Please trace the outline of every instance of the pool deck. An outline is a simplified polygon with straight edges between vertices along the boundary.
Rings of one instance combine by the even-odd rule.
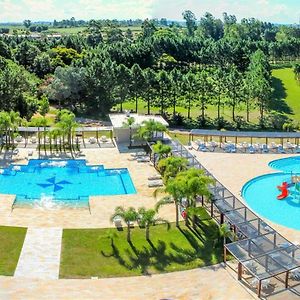
[[[193,150],[191,151],[204,166],[227,188],[239,199],[247,206],[241,195],[241,189],[246,182],[257,176],[278,172],[267,165],[273,160],[294,156],[296,155],[274,154],[248,154],[226,153],[204,153]],[[272,226],[285,237],[296,244],[300,244],[300,231],[282,226],[274,223],[260,216],[263,219]]]
[[[148,163],[140,163],[130,160],[132,158],[130,153],[121,153],[114,147],[109,149],[84,149],[85,157],[79,157],[82,159],[87,159],[87,164],[102,164],[107,168],[128,168],[138,194],[127,195],[105,196],[96,196],[90,197],[90,209],[77,209],[45,210],[38,208],[34,209],[30,208],[14,208],[12,212],[12,205],[14,200],[14,196],[0,195],[0,201],[4,204],[0,206],[0,215],[1,225],[30,227],[34,226],[39,227],[85,228],[105,228],[115,226],[110,221],[110,217],[113,213],[116,206],[125,206],[153,208],[157,201],[153,195],[155,188],[148,188],[148,177],[157,173],[155,169]],[[169,220],[174,220],[174,211],[169,207],[163,207],[160,211],[161,216]],[[27,151],[21,148],[19,155],[14,159],[14,163],[23,164],[27,164],[26,155]],[[37,158],[37,153],[33,154],[32,158]]]
[[[180,272],[148,276],[121,278],[71,280],[61,279],[57,280],[8,277],[0,276],[0,299],[138,299],[197,299],[201,300],[216,299],[255,299],[255,294],[246,289],[241,283],[236,280],[236,274],[220,265]],[[108,168],[128,168],[137,191],[137,195],[131,195],[96,197],[90,198],[91,214],[88,209],[73,210],[69,209],[50,211],[35,209],[25,209],[17,208],[11,211],[11,206],[15,197],[1,195],[0,220],[1,225],[32,227],[88,228],[110,227],[114,226],[109,220],[114,208],[119,205],[139,207],[153,207],[157,200],[153,196],[154,189],[148,189],[148,176],[155,174],[154,168],[148,163],[139,163],[135,161],[129,161],[130,153],[119,153],[117,149],[85,149],[84,154],[89,164],[103,164]],[[238,197],[243,184],[252,178],[262,174],[275,172],[266,165],[272,160],[290,156],[288,155],[260,155],[212,153],[202,153],[193,151],[203,165],[210,171],[230,190]],[[299,231],[289,229],[268,222],[286,237],[292,241],[300,241]],[[166,206],[160,212],[161,216],[171,221],[175,219],[173,206]],[[27,150],[21,149],[18,157],[14,157],[13,162],[26,164]],[[281,294],[269,299],[292,299]],[[2,159],[2,163],[9,163],[9,160]],[[36,152],[32,158],[37,158]]]
[[[97,279],[82,279],[38,280],[7,277],[0,277],[0,299],[55,299],[62,300],[84,299],[89,300],[93,299],[110,300],[138,300],[142,299],[153,300],[165,299],[180,300],[248,300],[255,299],[234,277],[230,272],[221,265],[216,265],[211,267],[206,267],[187,271],[148,276],[117,278]]]

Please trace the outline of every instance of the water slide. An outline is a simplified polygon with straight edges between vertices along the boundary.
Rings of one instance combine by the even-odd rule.
[[[279,200],[282,200],[289,196],[288,186],[287,182],[283,182],[281,186],[277,186],[278,190],[282,191],[281,192],[281,194],[277,196],[278,201]]]

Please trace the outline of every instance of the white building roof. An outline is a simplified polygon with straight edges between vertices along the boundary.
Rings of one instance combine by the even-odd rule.
[[[119,128],[124,127],[124,124],[129,116],[134,118],[135,119],[135,123],[134,126],[136,126],[143,125],[141,124],[145,121],[154,120],[166,126],[169,126],[168,122],[161,116],[159,115],[143,115],[131,113],[129,114],[122,113],[124,114],[110,114],[109,116],[113,127],[115,128]]]

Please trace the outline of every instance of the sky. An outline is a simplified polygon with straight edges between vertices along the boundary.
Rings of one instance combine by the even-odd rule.
[[[95,19],[107,19],[166,18],[170,20],[182,20],[182,12],[185,10],[192,10],[198,19],[206,12],[210,12],[216,17],[222,17],[223,12],[236,15],[237,19],[254,17],[264,21],[268,21],[276,23],[299,23],[300,15],[300,0],[0,0],[0,23],[7,22],[19,22],[28,19],[35,21],[49,21],[73,18],[86,20]]]

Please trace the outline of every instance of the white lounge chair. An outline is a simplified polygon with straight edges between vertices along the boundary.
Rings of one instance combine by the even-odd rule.
[[[17,149],[14,149],[12,153],[13,155],[17,155],[19,153],[19,149],[15,148]]]
[[[31,149],[29,150],[28,151],[28,156],[32,156],[33,154],[33,150]]]
[[[286,152],[283,148],[282,144],[281,146],[280,144],[277,149],[278,153],[283,154],[287,153]]]
[[[152,181],[148,181],[148,187],[159,187],[163,186],[163,181],[161,180],[150,180]]]
[[[276,151],[278,149],[278,145],[276,143],[272,142],[270,146],[270,149],[274,151]]]
[[[262,289],[266,289],[270,287],[271,283],[270,284],[270,279],[265,279],[261,281],[261,285]],[[257,287],[259,283],[259,280],[255,278],[251,281],[250,285],[251,284],[253,287]]]
[[[32,141],[30,142],[34,144],[37,143],[37,138],[36,137],[32,137],[30,141]]]
[[[101,142],[105,143],[109,141],[108,140],[106,136],[101,136],[100,141]]]
[[[17,136],[15,139],[16,142],[18,143],[22,142],[23,139],[22,136]]]
[[[114,223],[117,228],[122,227],[122,219],[118,216],[116,216],[113,220]]]
[[[91,144],[95,144],[97,141],[95,137],[90,137],[89,140],[90,145]]]
[[[151,176],[150,177],[149,175],[148,180],[161,180],[162,176],[161,178],[161,175],[157,174]]]
[[[141,157],[137,158],[137,162],[141,163],[146,162],[150,162],[150,158],[146,156],[147,157]]]
[[[295,269],[291,271],[290,272],[290,277],[295,280],[300,280],[300,269],[298,268],[296,269]]]

